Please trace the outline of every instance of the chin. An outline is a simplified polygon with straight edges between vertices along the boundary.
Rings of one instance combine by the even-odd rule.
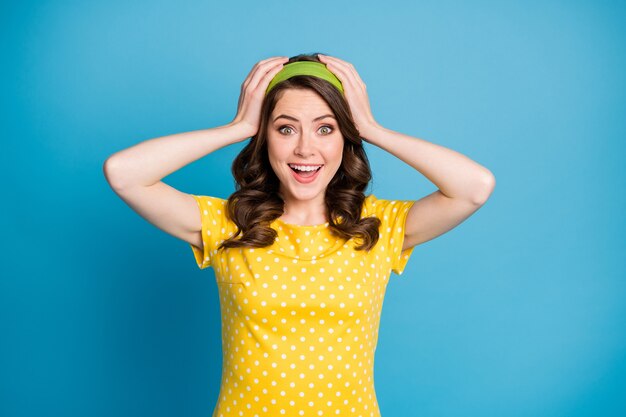
[[[296,189],[290,188],[289,193],[292,197],[298,200],[311,200],[315,198],[320,194],[325,194],[325,188],[321,189],[317,188],[304,190],[302,189]]]

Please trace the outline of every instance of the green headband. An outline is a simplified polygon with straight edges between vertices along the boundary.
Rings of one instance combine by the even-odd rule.
[[[277,83],[298,75],[308,75],[323,79],[329,82],[337,88],[342,94],[344,91],[341,82],[332,72],[327,69],[326,65],[320,62],[308,61],[298,61],[287,64],[285,64],[282,70],[278,72],[268,85],[265,94],[267,94]]]

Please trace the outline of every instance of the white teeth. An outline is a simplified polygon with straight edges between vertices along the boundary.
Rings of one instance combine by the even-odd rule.
[[[322,165],[312,166],[306,166],[292,165],[288,165],[291,167],[297,170],[302,171],[314,171],[322,167],[320,166]]]

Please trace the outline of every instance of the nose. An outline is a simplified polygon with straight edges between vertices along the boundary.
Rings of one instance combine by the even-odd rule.
[[[308,157],[314,153],[314,149],[311,136],[308,132],[303,132],[298,139],[297,145],[294,150],[294,153],[302,157]]]

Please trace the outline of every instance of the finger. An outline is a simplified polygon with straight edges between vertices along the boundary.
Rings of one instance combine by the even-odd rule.
[[[284,66],[286,59],[283,63],[282,59],[281,61],[269,63],[264,66],[259,67],[259,69],[251,81],[249,86],[252,92],[258,89],[262,89],[263,93],[271,81],[277,73],[281,71]]]
[[[346,72],[350,74],[351,76],[361,88],[366,89],[366,85],[360,77],[353,64],[335,57],[331,57],[326,55],[318,55],[321,60],[326,60],[325,64],[329,65],[334,68],[342,68]]]
[[[286,57],[274,57],[265,59],[256,63],[244,81],[241,85],[241,92],[243,93],[254,80],[258,80],[259,71],[263,72],[267,72],[266,66],[276,62],[288,58]],[[253,85],[257,84],[255,82]]]
[[[278,64],[272,67],[266,72],[267,67],[260,67],[251,81],[244,91],[240,95],[240,106],[246,108],[251,102],[262,98],[265,94],[268,85],[277,73],[283,69],[283,62],[279,62]]]
[[[267,64],[272,63],[279,62],[288,59],[287,57],[273,57],[257,62],[242,85],[241,88],[241,93],[239,97],[238,104],[238,109],[241,109],[245,96],[245,91],[247,90],[255,76],[258,72],[260,68]],[[279,65],[276,71],[280,71],[280,67],[281,69],[283,65]]]
[[[348,85],[357,92],[359,87],[363,88],[359,80],[355,78],[354,74],[345,66],[341,66],[332,62],[327,62],[327,67],[331,72],[337,76],[343,85]]]
[[[286,57],[271,57],[260,61],[255,64],[242,84],[241,88],[242,92],[246,89],[253,79],[258,70],[262,67],[273,62],[289,59]]]
[[[279,60],[287,59],[287,57],[281,56],[277,56],[275,57],[271,57],[260,61],[255,64],[251,72],[252,73],[257,69],[263,66]]]
[[[330,61],[342,64],[348,66],[352,66],[352,64],[351,63],[341,59],[340,58],[327,55],[319,55],[320,58],[329,60]]]
[[[358,85],[365,89],[366,88],[365,84],[360,77],[353,64],[341,60],[337,58],[336,61],[332,61],[331,66],[336,68],[337,67],[344,68],[345,71],[352,76],[352,77]]]
[[[241,90],[243,91],[251,84],[254,79],[255,81],[255,76],[258,74],[259,70],[266,72],[269,65],[270,67],[277,62],[286,62],[288,59],[288,57],[281,56],[277,57],[273,57],[260,61],[255,64],[242,85]]]

